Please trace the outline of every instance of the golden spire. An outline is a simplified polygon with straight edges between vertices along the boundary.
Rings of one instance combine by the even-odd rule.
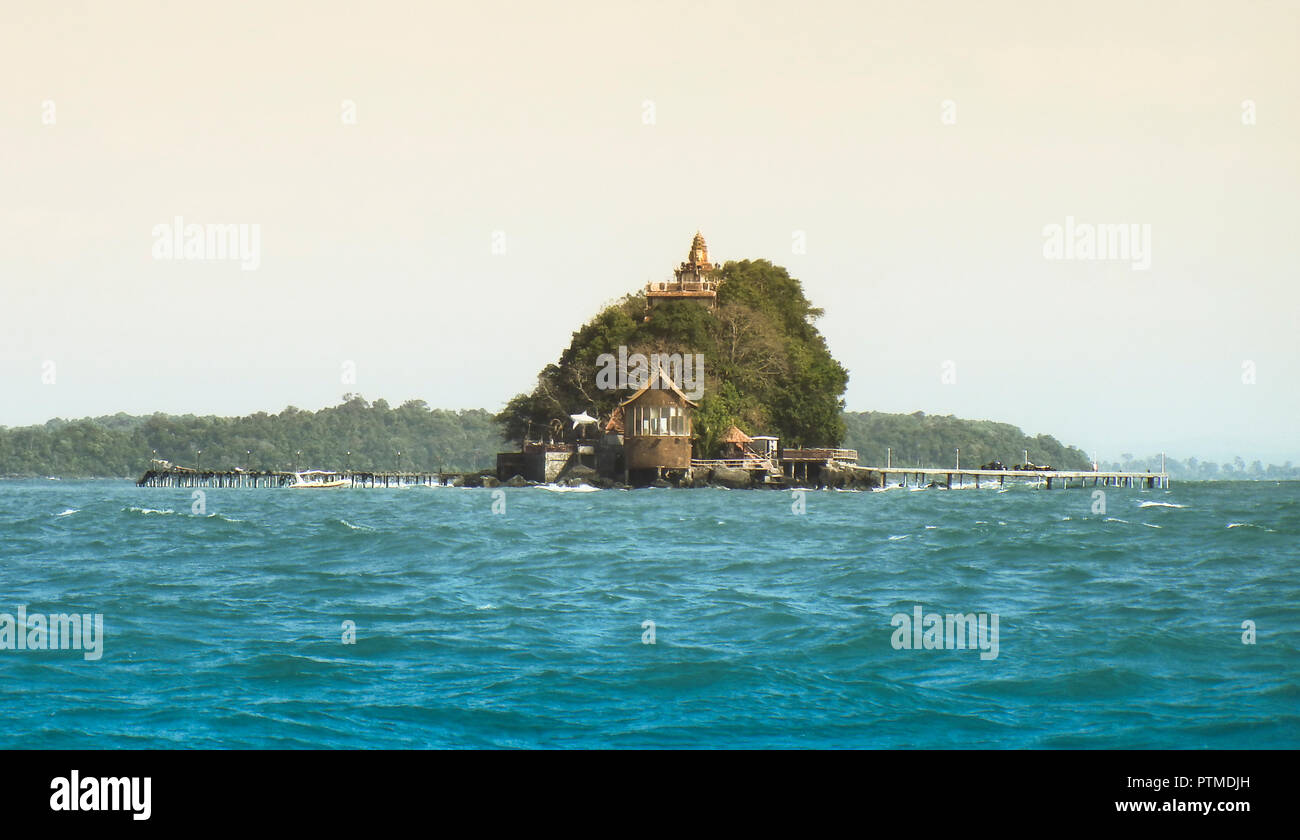
[[[697,229],[688,255],[687,264],[694,266],[700,266],[707,265],[709,262],[707,245],[701,232]]]

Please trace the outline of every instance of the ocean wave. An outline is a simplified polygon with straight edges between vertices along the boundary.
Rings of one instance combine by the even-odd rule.
[[[71,515],[80,512],[80,509],[68,508],[61,512],[62,513],[55,514],[55,517],[63,517]]]
[[[366,525],[354,524],[344,519],[340,518],[329,520],[329,521],[334,524],[343,526],[353,531],[374,532],[378,529]]]
[[[1176,508],[1180,509],[1186,507],[1186,505],[1166,502],[1152,501],[1143,501],[1137,506],[1140,508],[1158,507],[1171,508]]]
[[[133,513],[139,515],[175,515],[176,511],[169,509],[160,509],[144,508],[133,506],[129,506],[122,509],[122,512]]]
[[[542,485],[538,485],[539,489],[547,490],[553,492],[595,492],[600,490],[601,488],[588,485],[574,486],[569,486],[554,484],[546,484]]]

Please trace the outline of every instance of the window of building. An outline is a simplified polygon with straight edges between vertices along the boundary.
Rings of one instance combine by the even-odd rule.
[[[631,413],[631,423],[629,427],[635,435],[648,436],[686,436],[690,434],[688,418],[684,409],[680,406],[633,406]]]

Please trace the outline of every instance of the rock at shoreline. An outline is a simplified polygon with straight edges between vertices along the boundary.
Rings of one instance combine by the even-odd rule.
[[[832,462],[821,469],[821,482],[824,486],[832,488],[857,489],[870,489],[880,486],[880,477],[870,470],[859,466]]]
[[[752,478],[749,472],[745,470],[725,467],[714,467],[710,475],[710,481],[713,485],[736,489],[748,488],[752,486]]]
[[[582,464],[573,464],[564,470],[557,478],[557,485],[569,487],[596,486],[599,476],[595,470]]]

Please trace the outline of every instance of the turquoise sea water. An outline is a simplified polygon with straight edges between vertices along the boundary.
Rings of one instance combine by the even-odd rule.
[[[794,514],[790,492],[703,490],[559,492],[542,488],[297,491],[207,490],[204,511],[194,513],[192,491],[136,488],[130,482],[0,481],[0,613],[103,613],[103,658],[87,662],[79,651],[0,650],[0,746],[9,748],[516,747],[960,747],[1175,748],[1300,747],[1300,483],[1176,483],[1171,490],[1107,489],[1105,514],[1095,513],[1090,490],[807,492],[805,515]],[[998,614],[999,657],[986,661],[974,650],[895,650],[892,618],[919,605],[927,612]],[[356,644],[342,644],[343,621],[356,622]],[[1246,620],[1257,623],[1257,644],[1242,644]],[[654,622],[655,644],[643,644],[646,620]]]

